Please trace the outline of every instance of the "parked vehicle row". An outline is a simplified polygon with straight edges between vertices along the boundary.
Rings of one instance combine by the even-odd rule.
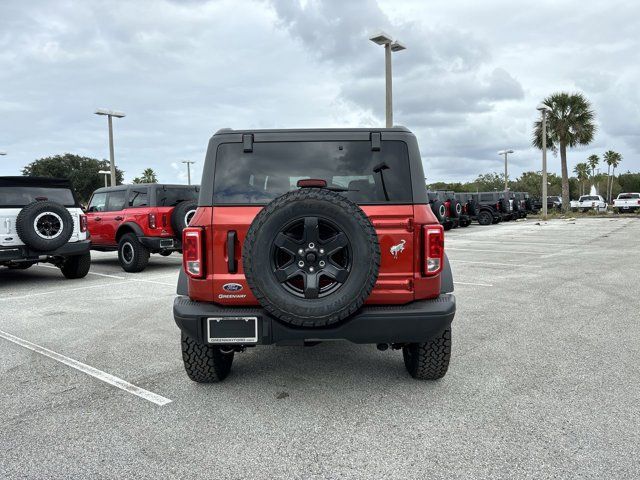
[[[504,221],[515,220],[521,218],[526,218],[527,214],[538,212],[527,192],[490,192],[456,193],[452,191],[438,190],[436,191],[428,191],[428,199],[433,212],[445,230],[458,227],[468,227],[472,221],[476,221],[481,225],[490,225]]]
[[[189,223],[197,208],[198,186],[148,184],[126,185],[98,189],[94,193],[85,212],[76,197],[68,180],[51,178],[26,177],[0,177],[0,265],[13,269],[26,269],[39,262],[58,266],[66,278],[83,278],[90,269],[90,250],[118,252],[118,258],[123,269],[128,272],[138,272],[144,269],[152,252],[164,255],[182,251],[182,231]]]

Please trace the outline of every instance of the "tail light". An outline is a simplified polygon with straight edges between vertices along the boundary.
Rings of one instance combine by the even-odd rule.
[[[148,222],[149,226],[151,229],[155,229],[157,227],[156,224],[156,218],[155,214],[151,213],[149,213],[148,216]]]
[[[167,227],[167,216],[168,215],[164,214],[162,216],[162,227],[165,228]]]
[[[198,227],[188,227],[183,230],[183,243],[182,247],[183,251],[183,267],[186,273],[193,278],[202,278],[204,275],[204,264],[202,244],[203,242],[204,233],[202,229]]]
[[[439,274],[443,268],[444,258],[444,228],[440,225],[428,225],[423,227],[424,243],[424,273],[428,276],[433,276]]]
[[[79,222],[80,232],[86,232],[87,230],[87,219],[86,215],[80,215]]]
[[[637,204],[640,205],[640,200],[639,201],[638,199]]]

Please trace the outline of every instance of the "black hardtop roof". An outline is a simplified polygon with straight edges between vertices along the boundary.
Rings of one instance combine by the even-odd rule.
[[[94,193],[101,193],[108,192],[114,190],[121,190],[125,189],[129,187],[160,187],[183,188],[189,189],[192,188],[199,188],[199,185],[171,184],[149,183],[142,183],[138,184],[122,184],[116,186],[102,187],[94,191]]]
[[[218,130],[214,135],[231,134],[269,133],[274,134],[282,133],[286,134],[295,133],[300,133],[302,134],[314,132],[325,132],[330,133],[334,132],[347,133],[383,132],[391,132],[412,133],[409,129],[403,126],[395,126],[391,128],[305,128],[283,129],[239,129],[223,128]]]
[[[0,179],[0,187],[13,187],[28,186],[37,187],[60,188],[72,188],[69,179],[48,177],[26,176],[2,176]]]

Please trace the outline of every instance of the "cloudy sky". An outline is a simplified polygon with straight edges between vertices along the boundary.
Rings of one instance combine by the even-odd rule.
[[[382,49],[368,40],[369,34],[382,29],[407,44],[408,50],[394,54],[394,123],[407,126],[417,134],[428,180],[469,180],[481,173],[503,169],[496,150],[512,147],[511,174],[540,169],[540,154],[528,146],[537,103],[554,91],[583,91],[597,112],[598,133],[591,147],[569,152],[570,168],[590,154],[612,149],[623,153],[622,170],[640,171],[640,3],[635,1],[566,1],[344,0],[184,1],[0,0],[0,150],[9,154],[0,158],[0,175],[19,174],[22,167],[36,158],[67,152],[102,158],[108,157],[106,118],[91,114],[98,107],[124,111],[128,116],[115,122],[116,158],[128,181],[149,166],[158,172],[161,182],[186,181],[182,160],[196,160],[195,175],[198,179],[208,139],[219,128],[327,127],[380,126],[384,123],[384,58]],[[559,159],[550,157],[550,170],[559,172]]]

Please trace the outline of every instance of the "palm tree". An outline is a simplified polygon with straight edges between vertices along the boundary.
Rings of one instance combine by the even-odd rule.
[[[587,162],[590,169],[591,169],[591,174],[593,178],[595,175],[595,170],[596,168],[599,164],[599,156],[594,154],[592,154],[587,158]]]
[[[132,182],[135,184],[146,183],[156,183],[158,182],[156,173],[155,172],[152,168],[146,168],[143,172],[141,177],[135,177]]]
[[[612,161],[615,154],[615,152],[611,150],[609,150],[603,154],[603,159],[607,165],[607,186],[606,199],[610,199],[609,191],[610,179],[610,173]]]
[[[563,208],[566,212],[569,208],[569,185],[567,163],[567,147],[571,148],[581,145],[588,145],[593,141],[596,130],[594,121],[595,115],[590,103],[580,92],[572,94],[562,92],[555,93],[544,99],[542,103],[551,109],[547,113],[546,127],[547,145],[555,154],[559,149],[560,153],[562,174],[562,188]],[[540,120],[535,122],[532,142],[533,146],[542,149],[542,124]]]
[[[574,168],[574,172],[581,186],[581,195],[584,195],[584,182],[588,179],[589,175],[588,176],[589,170],[589,164],[582,162],[584,163],[578,163]]]
[[[612,173],[610,184],[609,198],[609,202],[611,203],[613,194],[613,182],[615,178],[615,170],[623,159],[623,157],[620,153],[616,152],[612,152],[614,153],[614,155],[611,161]]]

